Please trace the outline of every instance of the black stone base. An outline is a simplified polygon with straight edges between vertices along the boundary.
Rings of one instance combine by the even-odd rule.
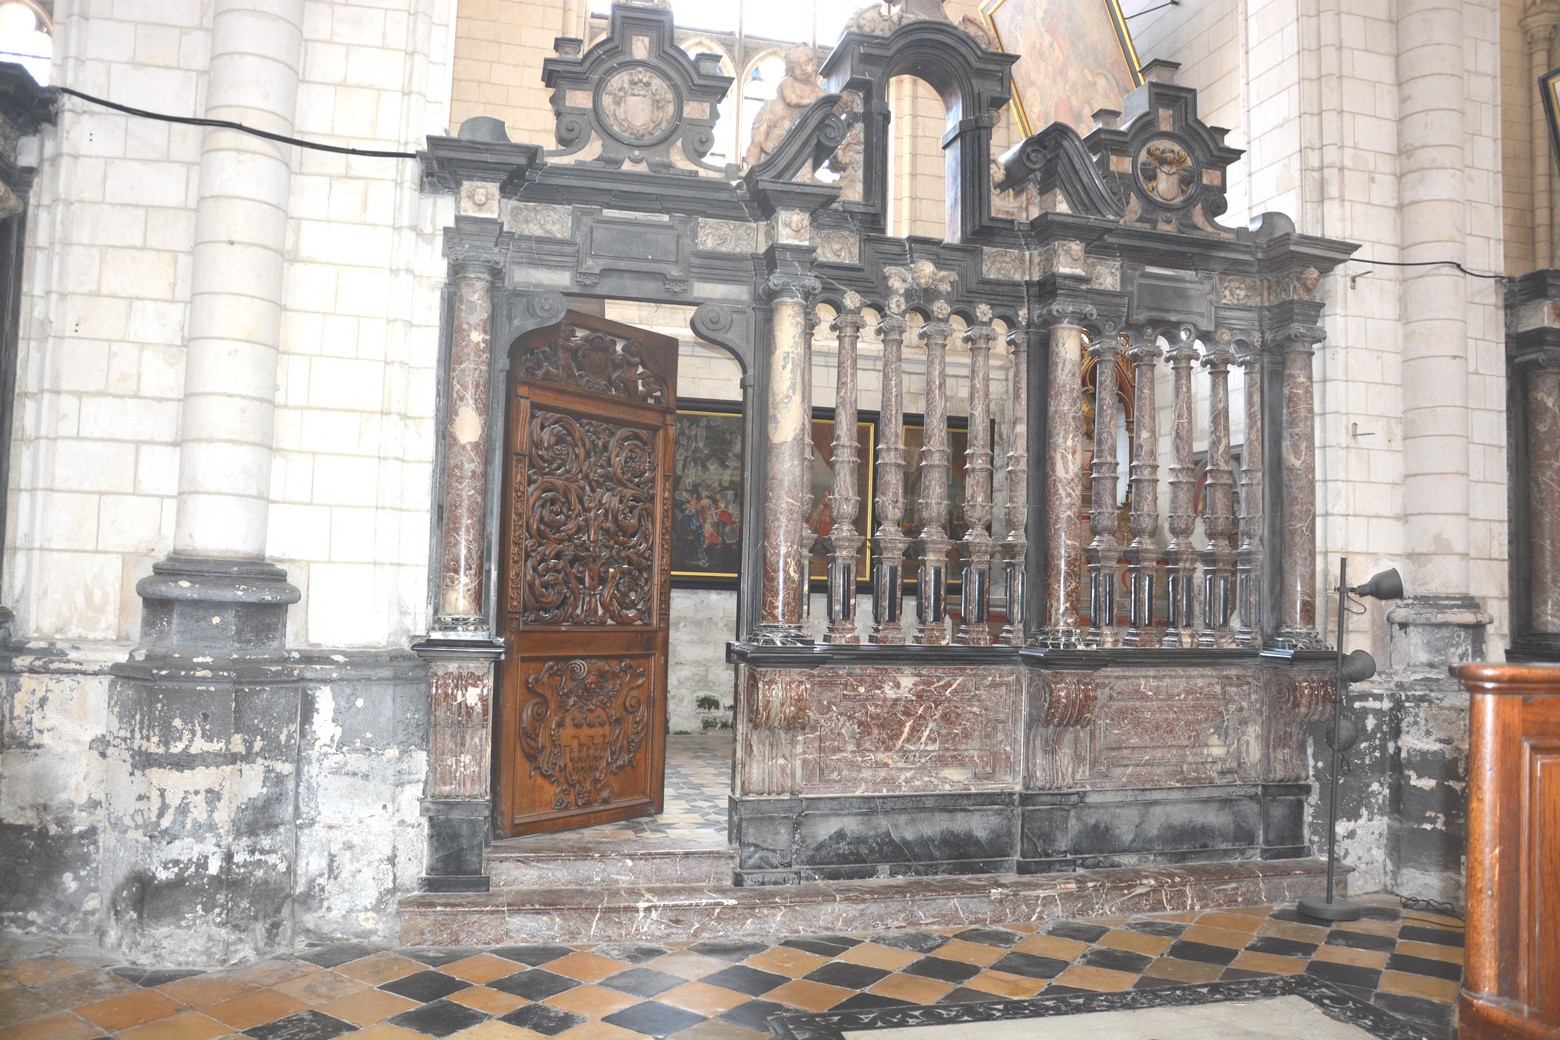
[[[988,873],[1038,874],[1088,869],[1240,859],[1287,859],[1310,855],[1304,834],[1304,810],[1309,784],[1268,784],[1092,791],[745,799],[730,799],[731,838],[738,847],[738,885],[792,884],[809,881]]]
[[[490,882],[485,873],[484,855],[490,839],[490,805],[489,801],[445,800],[425,799],[422,806],[428,829],[428,853],[426,871],[422,878],[422,890],[427,892],[488,891]]]

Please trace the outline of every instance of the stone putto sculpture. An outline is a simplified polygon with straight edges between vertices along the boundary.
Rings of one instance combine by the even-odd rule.
[[[754,119],[750,144],[745,156],[748,166],[754,165],[773,152],[804,109],[825,94],[824,89],[817,83],[818,65],[817,56],[809,45],[798,44],[788,51],[785,58],[786,75],[779,85],[776,97],[765,103]]]

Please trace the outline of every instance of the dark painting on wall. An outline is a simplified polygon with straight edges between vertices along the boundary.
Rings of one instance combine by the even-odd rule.
[[[676,418],[676,447],[673,466],[672,577],[675,586],[699,588],[735,587],[739,578],[742,488],[742,415],[739,403],[683,400]]]

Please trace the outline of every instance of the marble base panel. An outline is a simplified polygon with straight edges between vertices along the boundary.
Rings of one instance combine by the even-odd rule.
[[[580,887],[596,885],[723,885],[731,883],[737,858],[731,849],[644,849],[635,844],[629,852],[622,842],[612,842],[616,849],[583,848],[572,851],[533,852],[499,843],[489,850],[488,871],[494,888]]]
[[[738,849],[737,882],[743,885],[783,885],[809,881],[1015,872],[1029,874],[1091,868],[1230,859],[1285,859],[1307,855],[1303,826],[1308,784],[1248,784],[1193,787],[1018,793],[731,799],[731,836]]]
[[[558,888],[457,894],[419,893],[400,900],[401,944],[413,946],[474,946],[525,943],[573,943],[814,934],[833,931],[860,932],[917,927],[947,927],[1281,903],[1325,893],[1325,862],[1314,859],[1274,861],[1247,860],[1146,868],[1111,868],[1034,876],[1000,874],[809,883],[770,887],[643,886]]]

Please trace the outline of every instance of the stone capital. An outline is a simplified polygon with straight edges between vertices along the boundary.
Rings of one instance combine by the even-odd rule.
[[[804,272],[774,272],[768,276],[761,288],[761,294],[764,299],[772,302],[783,299],[789,299],[805,302],[820,292],[823,285],[818,278]]]

